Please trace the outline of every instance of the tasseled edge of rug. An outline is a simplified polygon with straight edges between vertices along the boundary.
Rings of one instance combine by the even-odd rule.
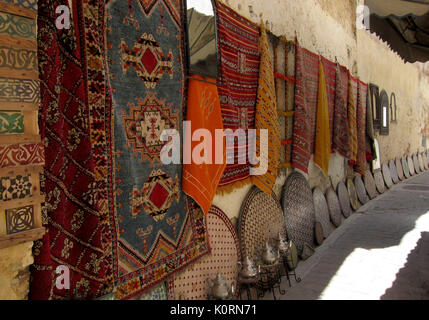
[[[218,186],[217,190],[216,191],[216,195],[220,195],[221,196],[232,193],[234,191],[237,189],[239,189],[248,185],[252,184],[251,178],[249,177],[245,179],[240,181],[239,181],[223,186]]]

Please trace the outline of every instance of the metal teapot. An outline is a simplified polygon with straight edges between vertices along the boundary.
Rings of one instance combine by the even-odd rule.
[[[279,251],[283,254],[286,254],[288,252],[289,246],[289,245],[286,239],[280,231],[279,234],[278,243],[278,247]]]
[[[244,278],[252,278],[256,276],[260,273],[260,265],[256,266],[254,261],[249,258],[247,255],[241,263],[239,260],[238,264],[240,267],[240,275]]]
[[[229,286],[226,279],[225,278],[221,273],[218,273],[215,279],[212,279],[208,278],[207,280],[209,287],[209,294],[213,299],[224,300],[225,300],[235,295],[235,285],[234,283]]]
[[[275,249],[271,246],[270,245],[268,240],[267,239],[265,249],[262,255],[262,259],[265,264],[270,265],[274,264],[278,261],[279,257],[279,250],[275,251]]]

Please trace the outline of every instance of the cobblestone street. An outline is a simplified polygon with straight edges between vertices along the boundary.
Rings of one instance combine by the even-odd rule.
[[[317,248],[315,254],[305,261],[301,261],[296,271],[302,280],[299,284],[293,280],[291,289],[284,278],[281,288],[288,291],[282,297],[276,291],[276,296],[282,300],[309,299],[429,299],[429,171],[395,185],[387,192],[363,206],[330,235],[321,246]],[[273,299],[272,295],[267,293],[265,299]]]

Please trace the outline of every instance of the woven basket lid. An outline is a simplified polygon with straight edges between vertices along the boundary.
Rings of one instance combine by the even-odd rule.
[[[344,183],[345,182],[340,181],[337,186],[337,191],[338,199],[340,203],[342,213],[345,218],[348,218],[351,214],[352,212],[350,200],[350,196],[348,192],[347,188]]]
[[[376,185],[377,191],[381,194],[385,192],[386,190],[385,182],[383,177],[382,170],[377,170],[374,174],[374,178]]]
[[[315,210],[315,214],[316,222],[319,222],[321,224],[324,236],[327,238],[334,229],[330,221],[329,210],[327,202],[325,196],[322,191],[319,187],[317,187],[313,189],[313,197]]]
[[[389,167],[392,180],[394,184],[395,184],[399,183],[399,178],[397,170],[395,163],[395,161],[391,160],[389,162]]]
[[[422,154],[423,162],[425,170],[429,170],[428,160],[426,152],[423,152]]]
[[[402,163],[400,159],[398,158],[395,159],[395,164],[397,171],[397,175],[400,181],[403,181],[405,178],[402,166]]]
[[[341,225],[342,221],[342,212],[340,203],[336,193],[332,187],[329,187],[326,192],[325,194],[329,210],[329,212],[330,218],[334,226],[338,227]],[[350,207],[349,210],[351,210]]]
[[[411,178],[409,177],[411,176],[408,165],[408,161],[406,157],[405,156],[401,158],[401,161],[404,174],[405,179]]]
[[[418,156],[418,160],[420,167],[420,171],[423,172],[426,170],[424,165],[423,158],[421,153],[419,153]]]
[[[356,192],[359,200],[361,204],[365,204],[370,200],[367,194],[364,183],[362,180],[361,176],[356,176],[354,179],[354,183],[356,188]]]
[[[390,172],[390,169],[387,163],[384,163],[382,166],[382,171],[384,180],[387,187],[390,188],[393,186],[393,183]]]
[[[313,200],[313,195],[309,185],[305,177],[301,174],[297,172],[293,172],[287,179],[283,187],[282,194],[282,202],[288,238],[294,242],[297,248],[298,254],[301,255],[303,251],[304,245],[306,243],[311,246],[313,245],[314,234],[315,212]]]
[[[376,184],[373,176],[370,170],[366,170],[365,174],[364,179],[365,188],[371,200],[377,197],[378,195],[377,189],[376,188]]]
[[[413,176],[416,174],[415,168],[414,167],[414,163],[412,157],[409,155],[408,154],[407,161],[408,167],[410,175]]]
[[[267,195],[258,188],[255,185],[249,192],[241,207],[238,224],[238,231],[241,250],[243,257],[247,256],[256,262],[260,260],[261,251],[265,246],[267,240],[273,239],[277,239],[280,231],[285,238],[286,236],[284,216],[279,202],[275,195]]]
[[[187,268],[171,277],[168,284],[168,295],[170,299],[177,300],[180,298],[186,300],[207,300],[208,289],[207,278],[214,279],[219,272],[223,274],[229,285],[236,283],[238,274],[238,261],[241,261],[241,255],[238,237],[234,227],[229,219],[224,212],[213,205],[206,217],[207,230],[209,241],[210,253],[201,258]]]
[[[417,174],[421,173],[420,166],[417,154],[413,154],[412,156],[414,167],[414,169],[416,173]]]
[[[315,226],[315,241],[319,246],[322,245],[325,237],[323,230],[322,224],[321,223],[316,221]]]

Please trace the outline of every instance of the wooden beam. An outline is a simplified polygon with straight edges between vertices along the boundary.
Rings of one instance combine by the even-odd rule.
[[[0,249],[1,249],[17,245],[26,242],[38,240],[42,238],[46,231],[44,227],[40,227],[42,228],[39,228],[14,234],[4,236],[0,236]]]

